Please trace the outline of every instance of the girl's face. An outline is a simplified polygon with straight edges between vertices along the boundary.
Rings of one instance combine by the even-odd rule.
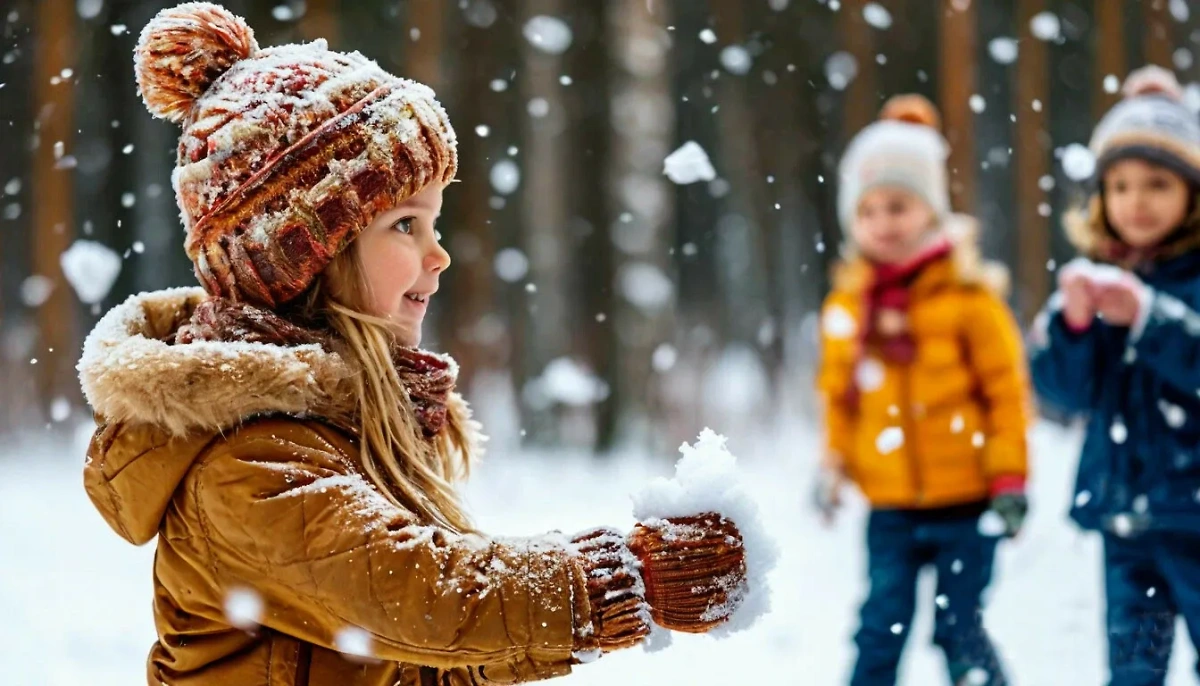
[[[377,216],[357,239],[357,248],[365,285],[367,313],[388,320],[392,332],[401,345],[415,347],[420,344],[422,323],[431,297],[438,289],[440,274],[451,264],[450,256],[439,243],[440,236],[434,227],[442,206],[443,185],[432,184],[392,209]]]
[[[866,192],[859,203],[851,231],[854,242],[866,257],[876,262],[887,264],[903,263],[915,257],[927,241],[936,220],[935,214],[930,206],[915,194],[903,189],[892,187],[879,187]]]
[[[1105,213],[1109,223],[1122,241],[1133,248],[1148,248],[1158,245],[1183,223],[1189,210],[1190,195],[1188,183],[1180,176],[1166,168],[1136,159],[1126,159],[1114,163],[1103,175]]]

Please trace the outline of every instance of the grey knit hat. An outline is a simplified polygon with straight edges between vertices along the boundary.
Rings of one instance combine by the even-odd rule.
[[[1109,166],[1122,159],[1140,159],[1169,168],[1196,185],[1200,185],[1200,117],[1183,103],[1181,87],[1173,73],[1161,67],[1150,65],[1136,70],[1129,75],[1123,89],[1125,97],[1107,112],[1096,127],[1089,146],[1097,160],[1095,180],[1099,181]]]

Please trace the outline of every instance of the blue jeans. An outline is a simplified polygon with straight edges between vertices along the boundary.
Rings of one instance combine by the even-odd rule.
[[[867,533],[870,591],[861,609],[861,624],[855,638],[859,653],[850,686],[885,686],[894,684],[904,645],[915,613],[917,577],[923,566],[934,565],[937,579],[934,643],[945,652],[951,684],[957,684],[971,673],[971,683],[986,686],[1004,686],[1007,682],[1001,662],[982,624],[982,595],[991,580],[997,539],[979,534],[976,516],[932,520],[926,513],[900,510],[874,510],[870,516]]]
[[[1150,531],[1129,540],[1105,533],[1105,571],[1110,674],[1110,686],[1160,686],[1164,684],[1175,635],[1176,617],[1182,614],[1194,643],[1200,639],[1200,533]]]

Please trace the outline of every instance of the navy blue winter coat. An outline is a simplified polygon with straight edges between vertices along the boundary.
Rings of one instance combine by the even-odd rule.
[[[1072,517],[1084,528],[1110,530],[1123,535],[1149,529],[1200,531],[1200,286],[1200,251],[1194,251],[1161,263],[1138,275],[1153,291],[1145,327],[1135,336],[1129,327],[1114,327],[1097,320],[1084,333],[1071,333],[1061,314],[1061,294],[1056,293],[1039,317],[1031,337],[1031,371],[1036,391],[1049,406],[1087,417],[1086,437],[1079,465]]]

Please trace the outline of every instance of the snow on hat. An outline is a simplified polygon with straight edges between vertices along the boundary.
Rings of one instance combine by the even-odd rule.
[[[892,97],[880,112],[880,120],[867,126],[853,138],[846,150],[839,167],[840,181],[838,203],[839,218],[847,228],[852,223],[862,196],[871,189],[883,186],[901,187],[914,193],[927,202],[940,218],[951,213],[946,166],[949,149],[948,143],[939,131],[940,117],[936,108],[929,100],[919,95],[909,94]]]
[[[1096,179],[1100,178],[1109,166],[1122,159],[1138,158],[1170,168],[1196,184],[1200,184],[1200,118],[1184,104],[1182,90],[1174,74],[1161,67],[1150,65],[1134,71],[1128,76],[1123,88],[1124,98],[1107,112],[1096,127],[1089,148],[1097,158]]]
[[[173,183],[186,233],[186,251],[204,288],[212,294],[267,307],[280,305],[304,292],[317,276],[377,215],[433,183],[448,183],[456,173],[456,135],[431,88],[390,74],[359,54],[330,51],[325,41],[260,49],[246,22],[218,5],[196,1],[161,11],[142,31],[134,54],[138,88],[151,114],[182,125]]]

